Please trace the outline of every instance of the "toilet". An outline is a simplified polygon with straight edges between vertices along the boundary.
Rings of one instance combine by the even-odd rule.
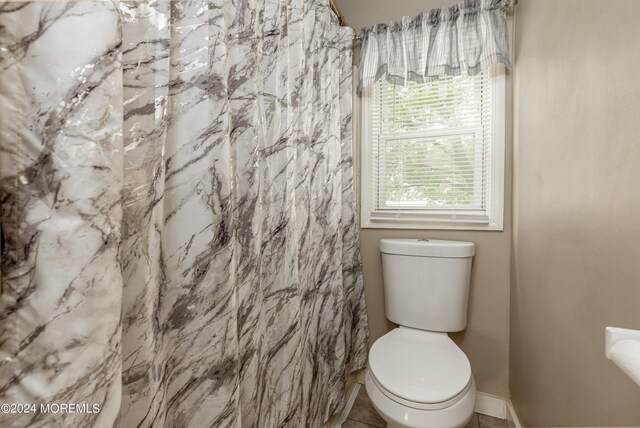
[[[435,428],[464,427],[473,415],[476,399],[476,386],[467,357],[446,333],[464,330],[466,326],[471,264],[475,249],[472,242],[413,239],[384,239],[379,242],[382,259],[386,318],[400,326],[375,341],[371,349],[365,379],[365,387],[373,405],[390,427]]]

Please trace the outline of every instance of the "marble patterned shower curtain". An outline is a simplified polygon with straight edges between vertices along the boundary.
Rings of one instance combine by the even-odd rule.
[[[341,406],[345,375],[366,363],[367,331],[354,204],[351,147],[351,29],[339,28],[326,0],[213,0],[161,1],[0,3],[0,196],[2,200],[2,294],[0,300],[0,402],[37,404],[37,411],[0,415],[0,426],[245,427],[318,427]],[[40,404],[76,404],[75,412],[47,412]]]

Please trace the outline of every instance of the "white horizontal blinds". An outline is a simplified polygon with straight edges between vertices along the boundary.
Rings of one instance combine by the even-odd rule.
[[[373,188],[372,215],[388,213],[394,211],[426,211],[432,213],[436,211],[475,215],[485,215],[487,211],[490,168],[491,102],[490,79],[487,72],[472,76],[446,76],[428,83],[411,83],[405,87],[394,85],[380,79],[373,88],[370,116],[371,156],[370,163]]]

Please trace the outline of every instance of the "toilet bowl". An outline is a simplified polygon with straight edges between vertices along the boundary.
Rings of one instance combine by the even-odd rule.
[[[467,242],[415,239],[384,239],[379,242],[383,265],[385,304],[385,315],[399,326],[376,341],[370,350],[365,382],[367,392],[373,405],[390,427],[425,428],[451,428],[464,427],[473,415],[476,399],[476,386],[467,357],[448,336],[447,332],[461,331],[466,327],[468,296],[472,258],[475,253],[475,244]]]
[[[365,378],[365,387],[373,405],[390,427],[435,428],[444,428],[465,427],[473,414],[476,398],[476,388],[467,357],[446,334],[400,327],[395,329],[375,342],[369,354],[369,363]]]

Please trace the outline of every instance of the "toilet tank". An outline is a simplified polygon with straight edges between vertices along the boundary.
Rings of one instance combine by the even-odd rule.
[[[466,326],[471,266],[473,256],[475,252],[474,243],[470,242],[416,239],[384,239],[379,242],[382,256],[385,309],[387,318],[398,325],[425,330],[443,332],[454,332],[463,330]]]

